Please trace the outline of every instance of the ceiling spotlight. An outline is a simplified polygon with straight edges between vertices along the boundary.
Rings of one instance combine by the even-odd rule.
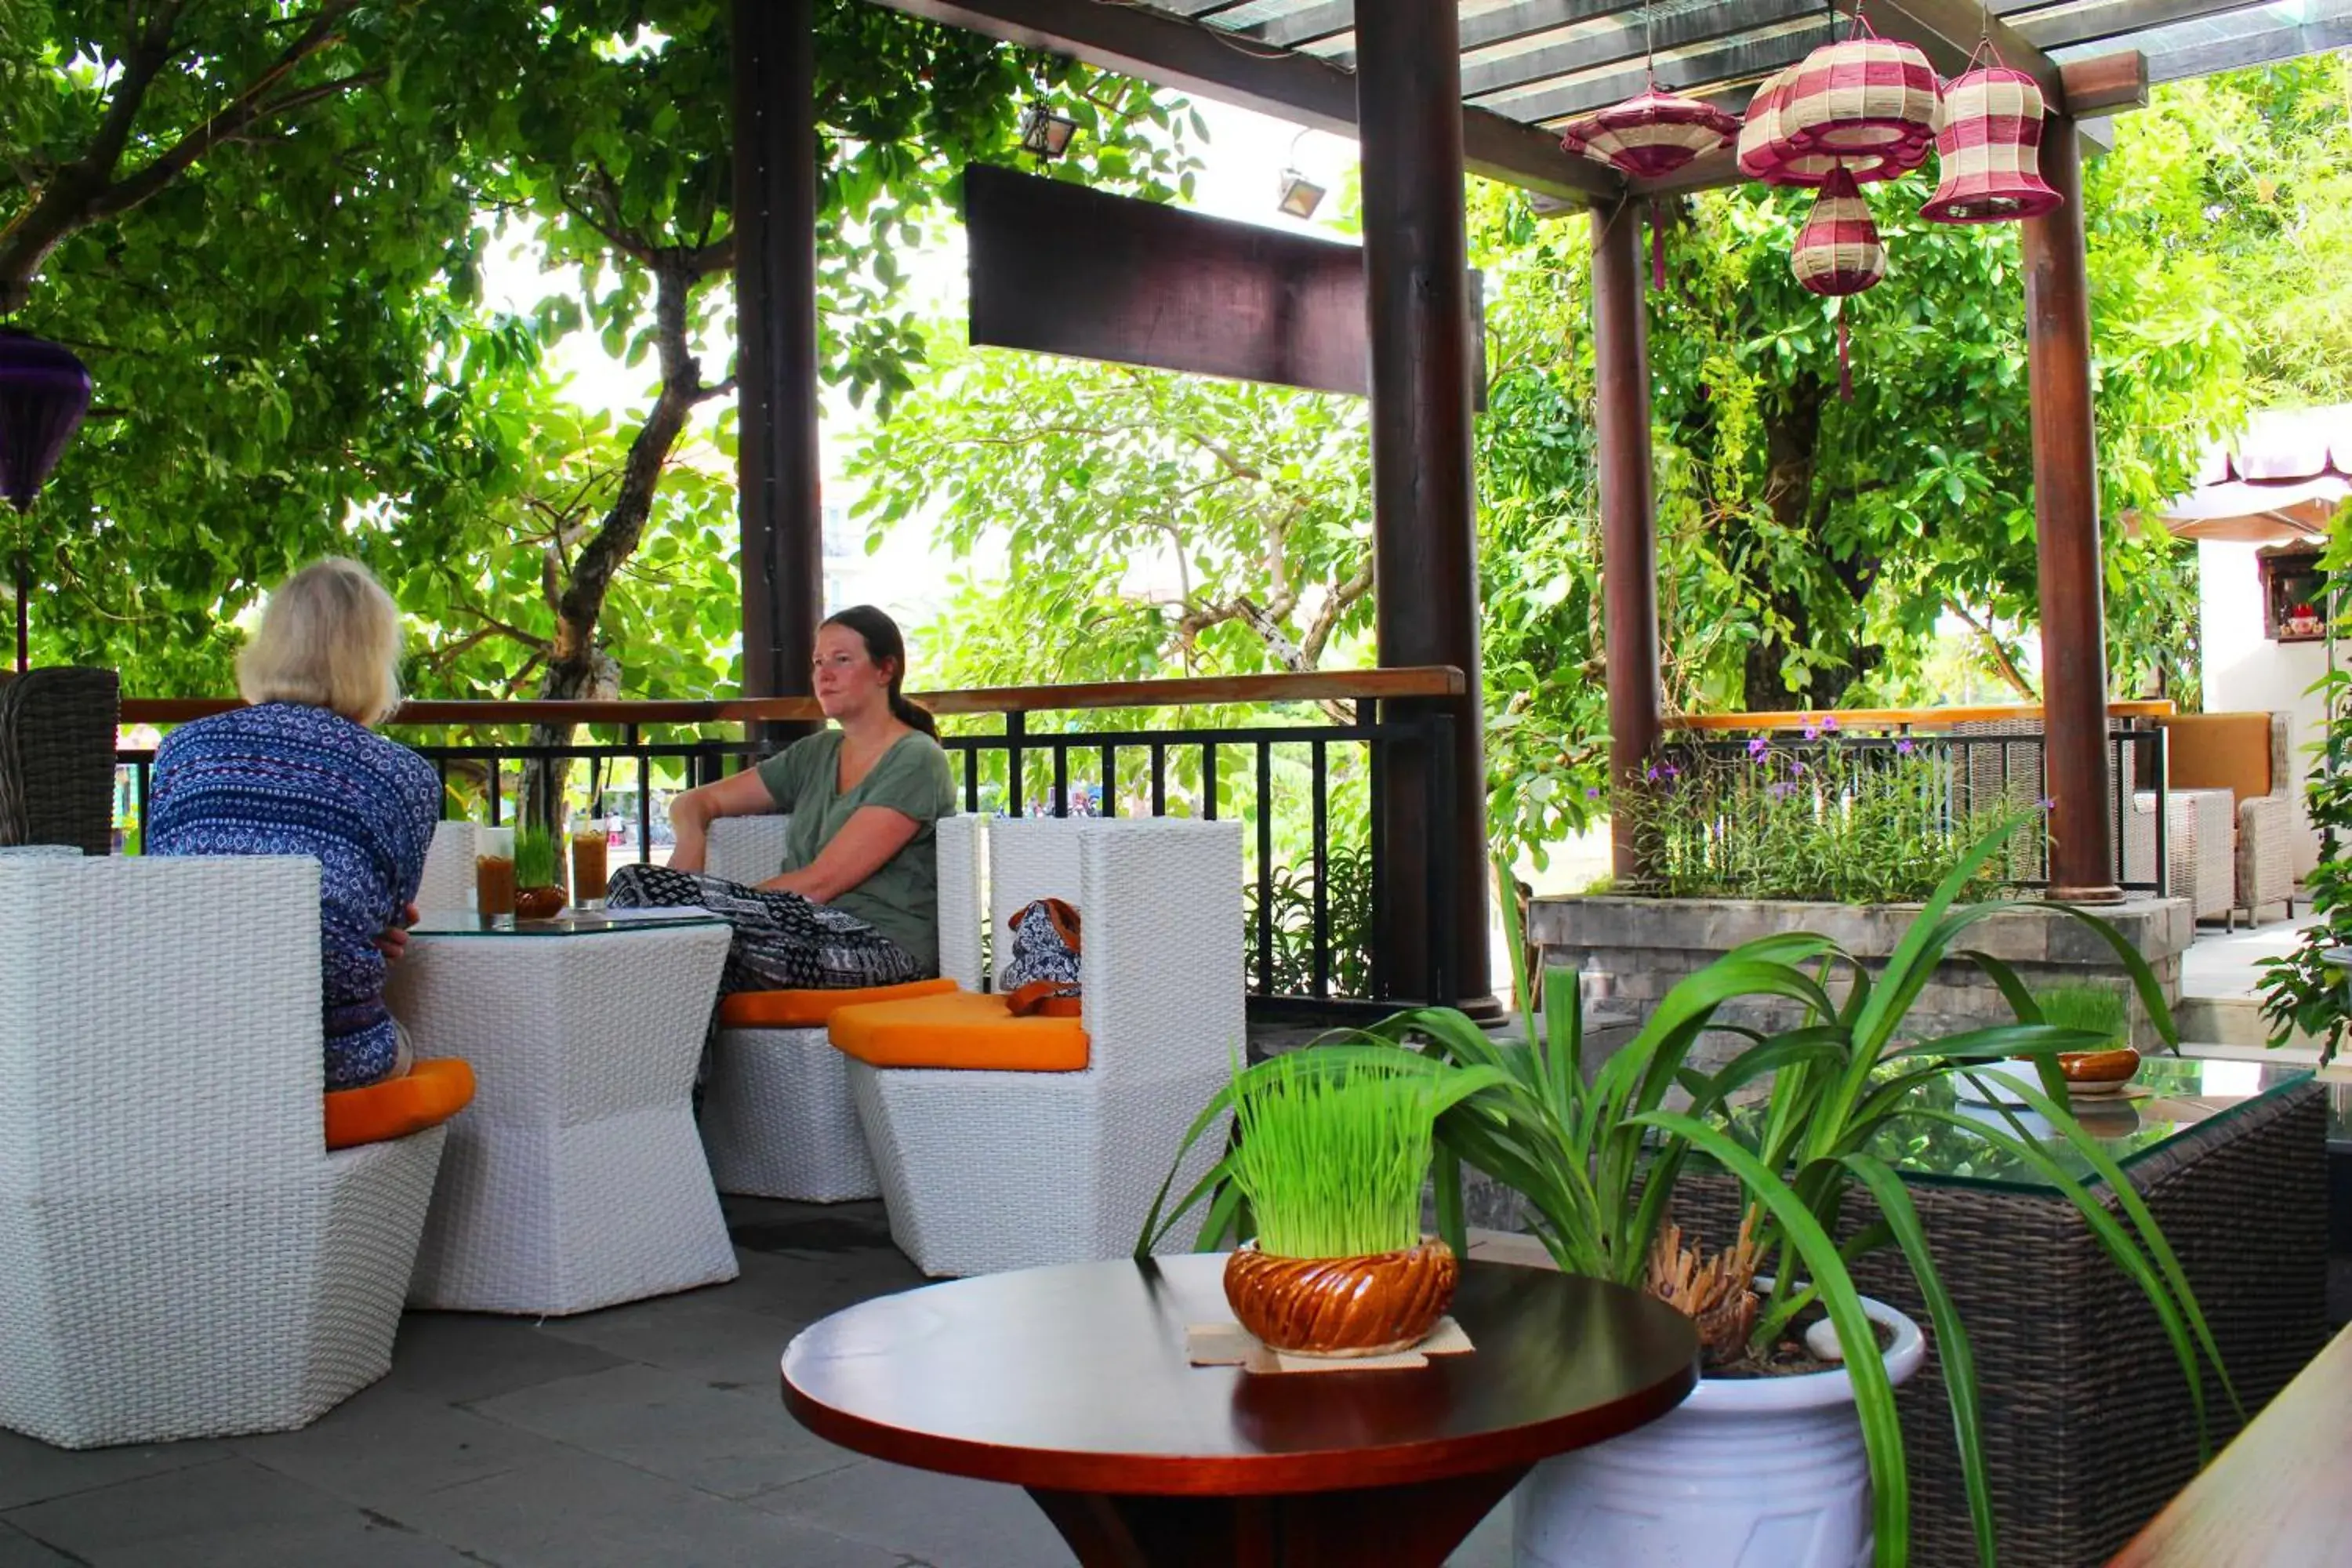
[[[1287,168],[1281,174],[1277,207],[1282,213],[1301,220],[1310,219],[1327,193],[1325,187],[1316,183],[1295,168]]]
[[[1045,103],[1040,101],[1032,105],[1024,115],[1020,132],[1022,148],[1043,162],[1055,161],[1065,154],[1076,127],[1073,120],[1052,110]]]

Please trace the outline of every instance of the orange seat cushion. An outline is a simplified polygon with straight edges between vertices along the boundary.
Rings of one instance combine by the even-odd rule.
[[[1003,995],[957,992],[842,1009],[832,1017],[830,1037],[836,1049],[876,1067],[1053,1072],[1083,1070],[1088,1064],[1089,1039],[1078,1018],[1011,1015]]]
[[[721,999],[719,1016],[722,1028],[800,1028],[825,1026],[838,1011],[848,1006],[899,1001],[952,992],[958,988],[951,979],[935,978],[892,985],[853,988],[776,990],[734,993]]]
[[[469,1104],[475,1094],[475,1079],[469,1065],[460,1058],[415,1060],[408,1075],[358,1088],[329,1092],[324,1095],[326,1147],[334,1150],[404,1137],[446,1121]]]
[[[2267,712],[2216,712],[2167,716],[2159,721],[2168,731],[2167,782],[2171,789],[2231,789],[2238,804],[2272,794],[2272,720]]]

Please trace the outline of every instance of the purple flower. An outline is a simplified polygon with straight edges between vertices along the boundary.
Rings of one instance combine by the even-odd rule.
[[[1676,765],[1670,763],[1664,765],[1664,772],[1666,778],[1671,780],[1679,777],[1681,769]]]
[[[1747,745],[1747,752],[1750,762],[1762,762],[1769,752],[1769,742],[1767,737],[1759,735],[1750,739]]]
[[[1645,777],[1648,782],[1654,783],[1660,779],[1661,774],[1658,767],[1655,763],[1652,763],[1645,769]]]
[[[2043,796],[2035,803],[2037,810],[2047,813],[2053,809],[2054,802],[2051,797]]]
[[[1914,754],[1916,748],[1911,739],[1905,737],[1898,739],[1895,749],[1898,755],[1908,756]]]
[[[1797,786],[1793,782],[1783,781],[1771,784],[1767,786],[1767,795],[1775,800],[1785,799],[1796,790]]]
[[[1601,792],[1598,786],[1587,786],[1584,791],[1585,798],[1589,800],[1596,800],[1601,797]]]
[[[1824,732],[1834,733],[1839,730],[1838,722],[1834,714],[1830,714],[1823,717],[1822,721],[1822,728]]]
[[[1802,731],[1803,738],[1808,741],[1814,741],[1819,739],[1822,732],[1817,723],[1808,722]]]

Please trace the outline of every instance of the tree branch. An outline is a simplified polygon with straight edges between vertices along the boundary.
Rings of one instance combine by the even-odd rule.
[[[1947,596],[1943,602],[1947,610],[1963,621],[1979,639],[1998,675],[2028,702],[2039,702],[2042,700],[2019,668],[1993,628],[1990,616],[1980,624],[1957,598]]]

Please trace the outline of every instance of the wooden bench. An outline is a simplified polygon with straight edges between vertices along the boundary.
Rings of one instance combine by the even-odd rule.
[[[2352,1563],[2352,1328],[2342,1332],[2110,1563],[2112,1568],[2282,1568],[2286,1565]]]

